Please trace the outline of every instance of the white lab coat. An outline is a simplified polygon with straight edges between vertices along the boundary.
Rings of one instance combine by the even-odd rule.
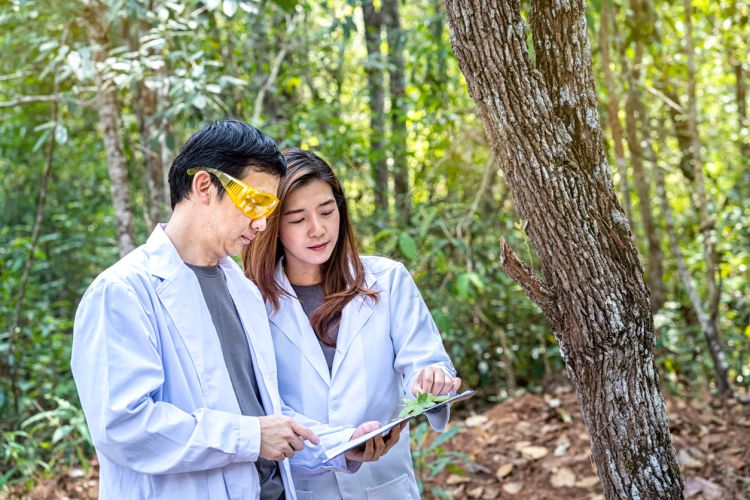
[[[76,313],[71,365],[78,392],[100,463],[100,499],[258,499],[260,489],[255,463],[260,449],[259,418],[242,416],[225,366],[221,346],[195,274],[183,262],[161,226],[156,228],[145,245],[138,248],[96,278],[85,294]],[[282,406],[277,387],[277,370],[266,314],[260,294],[230,258],[224,258],[219,264],[226,276],[228,287],[247,334],[262,402],[269,414],[285,413],[310,426],[316,424]],[[329,467],[322,467],[319,458],[322,449],[349,439],[354,429],[335,430],[328,426],[313,426],[321,438],[321,446],[309,445],[293,459],[298,469],[309,474],[331,469],[345,471],[343,459]],[[295,497],[288,460],[280,464],[288,500]]]
[[[282,398],[292,408],[314,419],[334,425],[345,422],[377,420],[384,423],[398,415],[401,398],[412,397],[411,388],[419,371],[428,365],[438,365],[455,377],[455,371],[442,343],[438,330],[411,276],[402,264],[380,257],[362,257],[366,275],[366,286],[380,293],[378,303],[358,296],[343,309],[331,373],[314,332],[286,276],[281,262],[276,266],[275,279],[290,296],[282,296],[278,312],[267,303],[279,373],[279,386]],[[376,462],[364,463],[359,471],[354,474],[328,472],[313,478],[299,478],[293,465],[292,470],[298,499],[356,499],[379,498],[393,500],[419,497],[411,460],[408,427],[395,447]],[[443,430],[448,420],[448,409],[429,415],[431,425],[437,430]]]

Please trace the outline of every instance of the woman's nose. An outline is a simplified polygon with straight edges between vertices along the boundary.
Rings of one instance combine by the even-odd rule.
[[[321,236],[325,231],[324,227],[321,223],[317,217],[313,217],[310,219],[309,232],[309,236],[314,237]]]

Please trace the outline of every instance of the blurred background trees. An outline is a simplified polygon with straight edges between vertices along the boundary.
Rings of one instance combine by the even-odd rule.
[[[73,317],[79,298],[94,276],[132,246],[143,243],[155,223],[169,217],[169,203],[165,175],[173,156],[186,138],[206,121],[232,116],[249,121],[277,139],[281,145],[314,148],[330,160],[344,181],[364,250],[401,259],[414,274],[466,385],[478,388],[487,403],[506,399],[520,389],[536,391],[564,372],[557,344],[541,312],[502,271],[498,258],[502,237],[538,266],[508,190],[486,145],[484,134],[451,49],[441,0],[350,0],[213,0],[178,2],[155,0],[91,0],[68,2],[5,0],[0,15],[0,188],[0,426],[0,485],[54,472],[65,465],[86,464],[91,453],[68,366]],[[631,222],[653,300],[657,362],[664,388],[681,394],[746,392],[750,379],[750,143],[747,95],[750,6],[738,1],[655,2],[646,0],[591,0],[587,14],[602,123],[616,190]]]

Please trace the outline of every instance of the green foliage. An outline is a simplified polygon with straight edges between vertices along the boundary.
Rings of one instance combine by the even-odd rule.
[[[431,311],[461,378],[485,397],[503,399],[517,387],[535,390],[546,378],[563,369],[563,359],[545,318],[503,271],[497,256],[503,239],[539,273],[554,280],[554,270],[542,270],[526,233],[528,224],[514,211],[508,187],[491,164],[484,134],[451,48],[441,0],[400,2],[406,86],[402,107],[387,110],[406,125],[412,220],[402,223],[393,204],[376,208],[371,164],[377,156],[393,161],[391,144],[373,152],[367,69],[389,69],[387,41],[382,42],[383,59],[367,57],[360,2],[352,0],[300,1],[223,0],[176,2],[125,0],[107,3],[111,49],[102,68],[120,103],[121,133],[128,162],[137,241],[143,242],[152,228],[145,223],[149,194],[143,146],[173,158],[184,139],[204,122],[232,115],[255,123],[285,146],[313,148],[329,159],[343,183],[364,253],[392,256],[407,265]],[[0,185],[0,361],[15,374],[15,385],[4,372],[0,384],[1,481],[32,483],[34,475],[53,474],[59,467],[85,465],[92,451],[77,406],[77,396],[68,365],[75,307],[91,280],[119,257],[106,161],[96,110],[92,53],[82,15],[83,3],[10,0],[0,14],[0,104],[27,96],[51,96],[58,82],[58,119],[53,121],[50,100],[0,108],[0,166],[5,174]],[[738,151],[750,138],[747,125],[739,126],[733,61],[742,63],[747,77],[747,6],[739,2],[704,2],[695,5],[700,120],[708,195],[715,218],[722,289],[719,320],[734,385],[750,385],[750,181],[750,161]],[[683,251],[700,296],[707,296],[698,212],[691,198],[695,188],[686,175],[670,109],[659,93],[671,92],[681,106],[686,90],[680,4],[653,3],[638,26],[628,5],[616,2],[616,21],[624,46],[621,54],[610,53],[614,74],[626,75],[636,38],[645,42],[641,95],[650,114],[651,141],[665,174]],[[659,222],[668,301],[655,315],[657,363],[670,388],[687,392],[712,384],[711,360]],[[415,461],[419,478],[449,468],[464,459],[442,451],[440,438],[426,445],[426,425],[415,427]],[[52,137],[56,142],[39,243],[32,251],[31,240],[47,151]],[[156,93],[158,103],[144,122],[155,134],[142,142],[137,108],[143,87]],[[587,20],[593,31],[599,26],[600,4],[590,5]],[[643,256],[647,256],[646,237],[636,216],[636,240]],[[19,304],[24,269],[31,254],[32,261],[23,299]],[[10,332],[19,305],[18,330]],[[621,78],[617,90],[622,97],[627,90]],[[639,201],[631,192],[636,214]]]
[[[411,430],[411,440],[412,460],[418,487],[420,495],[424,495],[424,484],[425,480],[432,478],[446,470],[461,476],[466,474],[464,468],[471,463],[471,458],[463,453],[445,450],[442,446],[457,434],[464,427],[460,425],[451,427],[428,442],[430,435],[428,422],[421,422]],[[449,494],[441,488],[434,486],[429,490],[432,497],[439,498],[450,498]]]
[[[399,419],[408,415],[417,415],[441,402],[446,401],[450,396],[434,396],[429,393],[420,393],[416,399],[403,398],[402,403],[403,408],[399,415]]]

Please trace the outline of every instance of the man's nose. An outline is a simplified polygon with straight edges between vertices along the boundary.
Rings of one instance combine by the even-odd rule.
[[[259,231],[263,231],[266,229],[267,225],[267,216],[260,217],[262,218],[252,220],[250,227],[254,229],[254,230]]]

